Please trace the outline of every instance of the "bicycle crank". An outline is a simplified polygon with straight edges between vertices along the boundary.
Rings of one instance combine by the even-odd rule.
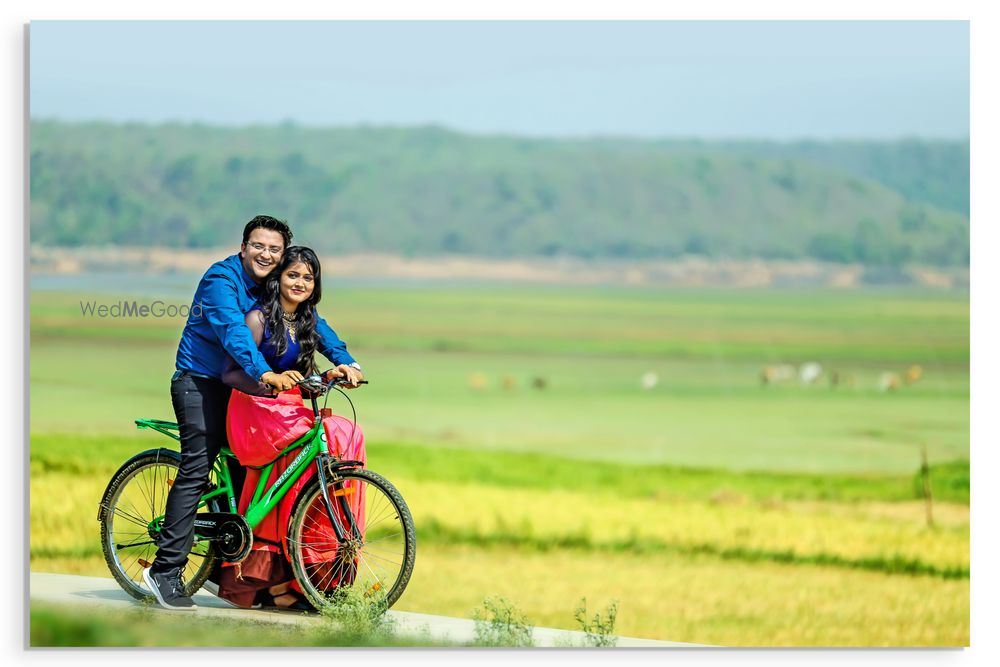
[[[194,525],[197,538],[213,542],[218,553],[227,561],[236,563],[244,560],[249,554],[253,545],[253,533],[245,518],[238,514],[232,513],[202,513],[196,515]]]

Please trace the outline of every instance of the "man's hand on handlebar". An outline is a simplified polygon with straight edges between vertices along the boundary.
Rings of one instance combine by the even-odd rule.
[[[342,379],[344,384],[339,385],[349,389],[357,388],[364,378],[363,372],[351,366],[342,364],[330,370],[323,374],[324,381],[331,382],[337,379]]]
[[[269,372],[262,374],[261,381],[270,385],[279,392],[289,390],[302,380],[303,376],[297,371],[291,369],[280,374]]]

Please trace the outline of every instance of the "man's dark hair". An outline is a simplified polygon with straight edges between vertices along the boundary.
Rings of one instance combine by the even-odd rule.
[[[287,223],[270,216],[264,215],[258,215],[248,222],[243,231],[243,239],[242,243],[246,244],[252,231],[259,228],[276,231],[282,235],[284,240],[284,245],[286,248],[290,246],[293,235]]]

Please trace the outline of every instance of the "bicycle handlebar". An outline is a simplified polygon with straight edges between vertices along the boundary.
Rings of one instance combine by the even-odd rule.
[[[346,378],[333,378],[330,382],[326,382],[321,375],[311,375],[304,378],[295,384],[314,393],[325,394],[331,387],[342,386],[347,386],[351,384]],[[360,380],[358,385],[368,384],[368,380]]]

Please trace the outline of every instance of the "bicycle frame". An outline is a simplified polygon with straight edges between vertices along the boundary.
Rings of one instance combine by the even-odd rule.
[[[326,510],[337,538],[342,542],[349,536],[333,509],[326,483],[326,463],[330,456],[327,452],[326,437],[322,427],[322,416],[316,408],[316,423],[308,432],[277,454],[272,462],[261,468],[261,474],[249,506],[243,516],[251,529],[255,529],[277,505],[312,464],[317,462],[318,476]],[[227,499],[230,511],[236,514],[237,505],[227,459],[236,457],[228,447],[223,447],[213,466],[217,482],[216,487],[201,497],[198,507],[205,507],[212,499],[224,495]],[[152,419],[135,420],[137,428],[151,428],[179,442],[180,437],[172,432],[180,429],[176,423]],[[271,485],[267,484],[276,461],[299,447],[301,451]],[[354,537],[361,537],[343,494],[335,493],[348,521],[350,534]],[[355,467],[359,462],[343,461],[339,467]],[[153,525],[160,526],[163,516],[154,518]]]

